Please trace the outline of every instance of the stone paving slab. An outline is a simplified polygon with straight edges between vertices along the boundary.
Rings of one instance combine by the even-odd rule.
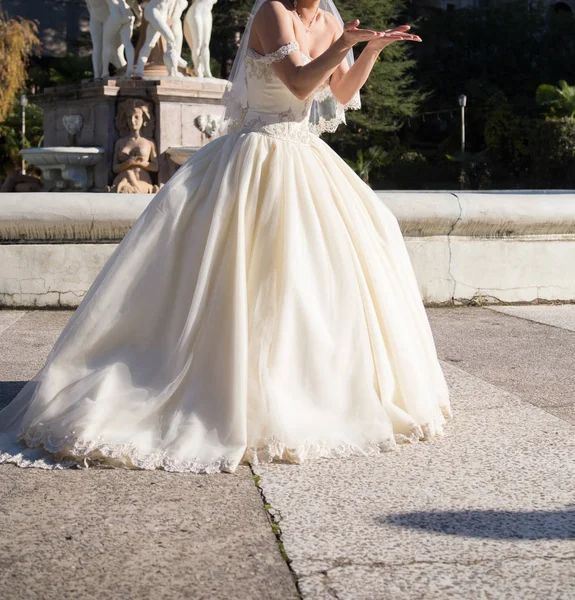
[[[294,581],[280,553],[249,467],[241,467],[233,474],[211,477],[155,471],[136,471],[109,469],[46,471],[2,465],[0,472],[0,598],[8,600],[109,600],[127,599],[150,600],[267,598],[280,600],[297,598]]]
[[[530,305],[508,306],[486,306],[487,309],[529,320],[569,330],[575,332],[575,304],[562,304],[560,305]]]
[[[125,600],[236,599],[267,598],[280,600],[297,598],[297,591],[288,567],[280,552],[259,492],[248,467],[240,467],[235,474],[212,476],[113,469],[92,469],[45,471],[2,465],[0,469],[0,599],[13,600]],[[0,311],[0,405],[9,401],[23,384],[41,368],[53,344],[74,311]]]
[[[450,394],[457,406],[457,411],[480,410],[517,406],[522,406],[524,402],[519,397],[512,393],[500,388],[497,389],[497,393],[485,396],[485,381],[478,377],[465,371],[451,363],[440,360],[441,366],[450,390]]]
[[[402,598],[480,599],[519,598],[529,600],[572,598],[572,583],[575,579],[575,439],[571,425],[495,386],[463,373],[457,385],[458,369],[449,366],[448,371],[455,415],[441,440],[407,445],[376,457],[320,461],[299,466],[269,465],[255,467],[265,498],[278,518],[283,542],[304,598],[342,600]]]
[[[6,310],[0,310],[0,336],[8,328],[21,318],[26,315],[26,311]]]
[[[479,307],[431,308],[428,312],[439,357],[488,382],[519,396],[537,406],[546,408],[575,406],[575,333],[569,330],[544,324]],[[557,308],[562,309],[561,305],[540,307],[552,315]]]
[[[0,408],[9,402],[24,385],[30,379],[41,369],[47,356],[65,325],[74,312],[66,310],[50,310],[20,311],[0,310]]]
[[[575,472],[573,427],[567,423],[574,411],[573,363],[575,334],[565,325],[568,316],[538,311],[537,320],[479,307],[427,309],[438,350],[451,391],[455,417],[447,426],[446,437],[435,442],[407,445],[376,457],[318,461],[302,465],[276,464],[256,467],[260,487],[281,528],[282,541],[304,599],[376,600],[389,598],[571,600],[575,569]],[[286,599],[298,597],[291,575],[281,556],[249,469],[243,466],[233,475],[210,476],[100,469],[46,472],[3,465],[0,471],[0,597],[14,600],[44,598],[151,598]],[[0,403],[37,371],[73,311],[0,311]]]
[[[306,597],[321,600],[383,600],[394,599],[427,600],[520,600],[531,598],[561,600],[573,600],[573,573],[564,568],[563,561],[543,558],[529,561],[529,570],[525,568],[524,561],[518,560],[476,562],[471,569],[467,564],[433,563],[433,569],[425,568],[419,563],[400,565],[384,571],[362,566],[344,566],[331,569],[327,577],[323,574],[311,576],[305,583]],[[345,589],[353,589],[353,593],[348,593]]]

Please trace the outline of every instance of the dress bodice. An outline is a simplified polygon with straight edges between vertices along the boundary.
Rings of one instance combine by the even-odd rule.
[[[248,109],[243,122],[242,131],[258,131],[276,137],[305,142],[309,141],[310,132],[309,125],[309,118],[313,100],[330,88],[328,82],[318,89],[315,94],[303,100],[296,97],[275,73],[272,67],[273,63],[284,59],[290,53],[300,51],[305,62],[309,62],[312,58],[301,50],[296,40],[279,48],[274,52],[263,55],[251,48],[247,50],[245,67],[248,104]]]

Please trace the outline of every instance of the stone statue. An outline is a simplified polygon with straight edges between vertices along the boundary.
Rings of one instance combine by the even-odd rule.
[[[116,142],[114,149],[113,172],[117,174],[112,184],[106,191],[122,193],[154,193],[158,191],[158,186],[153,184],[150,173],[158,171],[158,160],[155,142],[141,135],[141,129],[152,128],[152,116],[149,103],[139,99],[131,99],[123,101],[119,106],[116,119],[116,126],[121,136]]]
[[[12,171],[8,175],[6,179],[0,179],[0,192],[39,192],[45,190],[42,182],[39,178],[25,174],[20,173],[20,166],[15,165]]]
[[[167,48],[164,57],[164,62],[170,76],[182,76],[178,71],[178,67],[184,67],[188,65],[181,57],[183,36],[181,16],[188,4],[188,0],[149,0],[144,7],[144,18],[147,22],[146,37],[143,45],[139,53],[137,67],[135,72],[137,76],[143,76],[146,63],[151,52],[161,35],[166,40]]]
[[[133,12],[135,17],[134,27],[140,27],[143,16],[143,10],[139,4],[144,0],[126,0],[126,2]]]
[[[192,56],[192,60],[197,77],[212,77],[210,66],[210,53],[209,46],[212,28],[212,9],[217,0],[192,0],[192,3],[184,18],[184,31],[186,40],[191,50]]]
[[[93,50],[92,58],[94,74],[94,78],[98,79],[109,76],[109,63],[113,64],[118,68],[126,66],[126,75],[130,76],[133,70],[134,62],[134,50],[131,39],[134,24],[136,17],[132,9],[137,10],[136,14],[141,13],[136,0],[86,0],[90,16],[90,32],[92,40]]]
[[[204,134],[207,138],[211,138],[217,130],[218,126],[218,122],[215,118],[208,114],[201,114],[194,119],[194,124],[199,131]]]

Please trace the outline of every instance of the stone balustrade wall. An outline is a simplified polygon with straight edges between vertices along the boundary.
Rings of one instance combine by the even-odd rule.
[[[396,215],[401,226],[425,304],[575,301],[575,191],[407,192],[384,191],[376,194]],[[152,195],[73,193],[48,193],[20,194],[0,194],[0,307],[73,307],[77,306],[97,274],[122,238],[152,199]]]

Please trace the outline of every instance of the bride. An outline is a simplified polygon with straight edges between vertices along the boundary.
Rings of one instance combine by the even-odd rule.
[[[238,52],[224,100],[223,134],[197,152],[155,196],[112,254],[63,330],[39,372],[0,413],[0,462],[45,468],[94,465],[193,472],[234,471],[239,463],[280,460],[298,463],[311,459],[371,454],[397,448],[399,443],[438,438],[451,414],[448,390],[408,253],[396,218],[374,193],[318,135],[344,122],[346,108],[359,108],[359,94],[381,50],[400,40],[421,41],[404,26],[381,32],[359,29],[357,20],[344,26],[331,0],[257,0]],[[352,47],[359,42],[368,42],[355,63]]]

